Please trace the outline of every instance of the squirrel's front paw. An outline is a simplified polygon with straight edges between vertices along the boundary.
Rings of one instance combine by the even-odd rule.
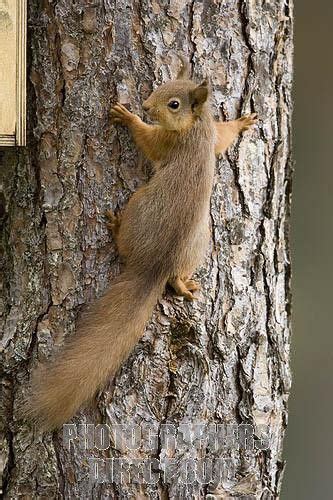
[[[128,111],[126,107],[119,103],[118,103],[111,108],[111,119],[113,123],[117,123],[125,125],[127,125],[132,122],[135,116],[129,111]]]
[[[250,127],[254,125],[258,122],[258,118],[256,113],[252,113],[252,114],[243,116],[237,120],[240,128],[240,131],[244,131],[249,129]]]

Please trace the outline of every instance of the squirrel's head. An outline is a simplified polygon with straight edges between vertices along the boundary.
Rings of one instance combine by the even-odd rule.
[[[204,81],[199,85],[188,79],[188,65],[182,58],[182,67],[176,79],[162,85],[155,90],[143,104],[143,108],[152,120],[157,121],[160,125],[169,130],[177,130],[179,131],[189,129],[203,113],[209,98],[210,90],[208,82]]]

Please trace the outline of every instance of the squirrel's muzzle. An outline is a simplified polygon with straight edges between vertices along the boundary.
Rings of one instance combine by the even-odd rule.
[[[144,111],[151,120],[157,120],[158,118],[158,113],[154,105],[151,104],[147,102],[147,100],[143,102],[142,107]]]

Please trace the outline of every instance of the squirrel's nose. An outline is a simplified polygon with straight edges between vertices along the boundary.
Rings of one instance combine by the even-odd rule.
[[[144,111],[149,111],[150,107],[150,105],[145,101],[142,106]]]

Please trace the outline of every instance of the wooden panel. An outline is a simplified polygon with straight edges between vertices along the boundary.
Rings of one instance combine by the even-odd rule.
[[[16,112],[16,9],[16,1],[7,2],[1,1],[0,4],[0,90],[0,128],[1,134],[11,135],[15,134]]]
[[[0,0],[0,146],[17,145],[25,145],[26,111],[26,80],[26,0]]]

